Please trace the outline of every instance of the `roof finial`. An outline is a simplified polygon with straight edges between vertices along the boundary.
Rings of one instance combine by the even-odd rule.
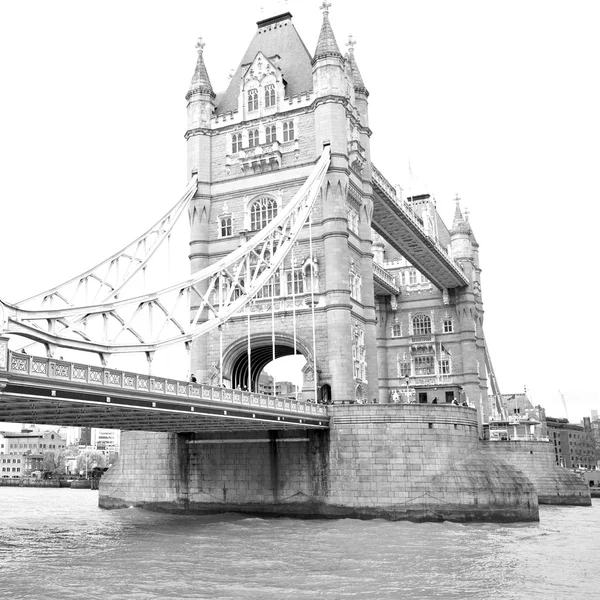
[[[357,42],[354,40],[352,35],[351,33],[348,37],[348,41],[346,44],[347,47],[349,52],[353,52],[355,46]]]
[[[331,6],[331,3],[326,0],[324,0],[320,8],[323,12],[324,15],[328,15],[329,11],[329,7]]]
[[[204,48],[206,44],[203,41],[202,37],[199,37],[196,43],[196,46],[195,46],[198,52],[198,54],[202,54],[203,52],[203,48]]]

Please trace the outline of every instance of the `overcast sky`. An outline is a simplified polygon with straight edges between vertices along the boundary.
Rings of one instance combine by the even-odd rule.
[[[564,393],[572,422],[600,407],[599,394],[591,379],[600,362],[600,327],[597,312],[600,122],[598,2],[541,0],[365,2],[333,0],[330,17],[339,46],[345,50],[348,33],[356,39],[355,56],[369,92],[372,159],[391,182],[408,186],[407,165],[435,197],[446,222],[451,220],[456,192],[470,211],[470,219],[480,246],[485,314],[484,329],[502,392],[524,390],[552,416],[563,416],[558,390]],[[207,2],[199,0],[145,1],[24,0],[0,4],[0,51],[2,58],[0,109],[0,297],[13,302],[83,271],[130,241],[175,203],[185,185],[185,97],[195,65],[197,36],[204,37],[206,63],[216,92],[226,87],[229,70],[236,68],[254,34],[256,21],[275,13],[271,8],[261,14],[262,1]],[[322,18],[318,1],[289,1],[287,7],[310,53],[314,52]]]

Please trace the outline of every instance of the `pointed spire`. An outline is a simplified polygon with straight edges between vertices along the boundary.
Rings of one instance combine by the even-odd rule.
[[[357,43],[350,34],[347,44],[348,50],[346,57],[350,64],[352,72],[354,88],[355,92],[362,93],[368,97],[369,93],[365,86],[364,81],[360,72],[354,56],[354,47]]]
[[[198,53],[198,57],[194,74],[191,81],[190,88],[186,96],[186,100],[190,98],[193,93],[202,93],[209,94],[214,99],[216,95],[213,90],[203,58],[203,51],[205,44],[200,36],[196,44],[196,48]]]
[[[332,4],[326,0],[324,0],[320,8],[323,12],[323,22],[313,60],[313,65],[318,59],[330,57],[337,57],[342,58],[342,55],[338,47],[329,19],[329,8]]]
[[[466,223],[460,208],[460,198],[457,193],[455,199],[456,207],[452,226],[451,231],[452,233],[457,232],[468,232],[468,224]]]

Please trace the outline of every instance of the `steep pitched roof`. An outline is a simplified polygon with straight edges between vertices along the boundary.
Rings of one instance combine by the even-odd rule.
[[[269,58],[278,55],[280,59],[278,65],[286,82],[286,96],[289,97],[312,90],[312,75],[311,56],[291,21],[292,16],[289,12],[257,23],[258,29],[234,74],[226,91],[217,97],[217,114],[238,110],[238,98],[243,71],[242,66],[252,63],[259,51]]]
[[[203,58],[203,54],[204,42],[202,42],[202,38],[199,38],[196,45],[198,56],[195,71],[191,81],[189,90],[186,99],[188,99],[194,92],[207,93],[213,97],[215,96]]]
[[[346,57],[350,64],[352,72],[353,83],[355,91],[362,93],[368,96],[369,94],[364,83],[364,81],[358,67],[354,54],[354,46],[356,43],[352,38],[352,36],[349,36],[349,40],[347,44],[346,44],[349,48]]]
[[[332,27],[328,17],[329,11],[328,12],[329,4],[325,1],[322,6],[323,14],[323,21],[314,57],[313,62],[320,58],[324,58],[330,56],[336,56],[343,57],[336,42]]]
[[[456,206],[453,221],[452,227],[450,233],[462,232],[467,233],[469,232],[469,228],[468,223],[466,223],[460,208],[460,199],[458,196],[455,198]]]

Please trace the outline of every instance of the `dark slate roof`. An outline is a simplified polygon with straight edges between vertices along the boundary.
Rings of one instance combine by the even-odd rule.
[[[362,93],[368,96],[369,95],[358,67],[354,54],[352,47],[351,47],[346,56],[351,66],[353,79],[353,83],[355,91]]]
[[[329,19],[327,6],[323,12],[323,21],[315,53],[314,60],[331,56],[342,56],[338,46]]]
[[[220,114],[237,110],[240,85],[243,71],[242,66],[251,64],[260,50],[268,59],[278,54],[280,58],[278,65],[287,84],[285,96],[289,97],[312,90],[313,84],[312,75],[311,56],[291,21],[292,16],[289,12],[278,16],[258,22],[258,29],[233,76],[226,91],[217,96],[217,107],[216,112]]]
[[[191,81],[190,88],[186,97],[187,100],[194,92],[207,93],[214,97],[214,93],[203,58],[203,52],[204,44],[200,37],[196,45],[198,53],[197,63],[194,74]]]

